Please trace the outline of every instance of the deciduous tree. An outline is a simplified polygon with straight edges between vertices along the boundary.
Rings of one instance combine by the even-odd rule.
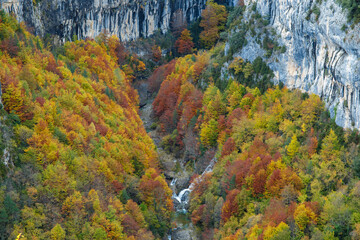
[[[219,5],[211,0],[207,3],[207,7],[203,10],[202,15],[202,19],[200,23],[200,26],[204,29],[200,34],[200,41],[202,45],[206,48],[211,48],[218,39],[219,37],[219,32],[223,30],[225,25],[227,16],[227,12],[225,6],[221,5]]]
[[[188,29],[184,29],[181,33],[181,35],[175,43],[178,53],[179,53],[182,55],[188,54],[192,53],[194,45],[193,40]]]

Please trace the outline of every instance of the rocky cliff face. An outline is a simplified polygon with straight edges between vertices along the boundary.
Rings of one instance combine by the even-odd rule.
[[[7,12],[14,12],[19,21],[25,21],[28,25],[34,29],[35,33],[42,36],[47,33],[54,34],[60,37],[61,41],[70,40],[75,34],[80,38],[94,38],[100,33],[105,30],[112,35],[117,35],[121,40],[126,41],[132,40],[141,37],[148,37],[158,30],[164,33],[169,29],[173,14],[179,10],[188,21],[192,21],[201,15],[201,11],[205,6],[207,0],[42,0],[34,5],[33,0],[3,0],[1,7]]]
[[[353,127],[360,128],[360,41],[359,37],[360,29],[359,24],[352,29],[347,23],[346,12],[333,0],[323,0],[321,5],[312,0],[257,0],[257,10],[269,20],[270,24],[276,31],[279,36],[277,40],[281,45],[285,45],[287,49],[286,53],[273,55],[268,60],[269,66],[274,70],[276,81],[281,81],[291,88],[298,88],[319,95],[326,102],[332,116],[338,125],[349,128]],[[251,61],[258,56],[263,56],[265,52],[261,48],[248,33],[247,39],[248,43],[238,55]],[[313,14],[316,4],[320,11],[320,15]],[[251,5],[252,0],[244,0],[247,6]],[[245,12],[252,11],[249,6]]]

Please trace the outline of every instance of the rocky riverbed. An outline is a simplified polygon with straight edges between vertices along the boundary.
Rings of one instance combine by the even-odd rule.
[[[164,135],[161,131],[160,128],[154,125],[155,121],[153,114],[152,105],[153,99],[151,95],[148,91],[148,84],[145,82],[138,82],[135,86],[139,93],[140,101],[140,116],[149,135],[153,140],[157,148],[161,167],[169,185],[173,192],[173,197],[175,212],[172,221],[172,228],[167,237],[167,239],[178,240],[194,240],[199,239],[189,217],[188,212],[191,188],[190,183],[190,178],[193,174],[193,172],[189,172],[185,167],[185,160],[182,158],[177,158],[172,154],[167,153],[161,148],[160,144]]]

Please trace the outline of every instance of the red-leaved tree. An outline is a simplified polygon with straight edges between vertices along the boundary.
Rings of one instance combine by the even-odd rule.
[[[176,42],[175,45],[177,49],[178,53],[183,55],[192,53],[194,45],[193,40],[192,42],[193,38],[191,36],[190,32],[188,29],[184,29],[181,34],[181,35]]]

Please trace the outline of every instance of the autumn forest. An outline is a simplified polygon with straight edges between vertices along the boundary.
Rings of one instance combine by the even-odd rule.
[[[236,7],[226,7],[219,1],[209,1],[200,18],[192,23],[173,20],[171,31],[167,35],[158,34],[149,39],[141,39],[136,42],[124,43],[104,32],[95,39],[74,39],[59,45],[54,44],[49,36],[45,38],[34,35],[29,27],[4,12],[0,11],[0,79],[1,83],[0,146],[0,239],[95,239],[182,239],[174,234],[179,230],[190,231],[191,239],[215,239],[313,240],[360,239],[360,136],[358,130],[338,127],[320,97],[273,82],[274,74],[267,64],[266,59],[258,58],[251,62],[243,59],[236,53],[247,45],[244,34],[251,34],[257,27],[268,34],[261,43],[268,58],[274,53],[286,51],[285,47],[278,44],[267,22],[254,10],[248,22],[243,21],[244,5],[242,0]],[[175,197],[184,188],[190,186],[185,207],[180,212]],[[176,177],[184,173],[190,175],[184,186],[175,190],[171,186]],[[151,126],[144,126],[142,108],[146,103],[151,111]],[[147,102],[143,104],[140,90],[134,90],[140,82],[146,85]],[[164,154],[178,160],[170,170],[162,159]],[[137,54],[133,49],[141,45],[149,46],[146,55]],[[210,170],[204,171],[212,160],[217,160]]]

